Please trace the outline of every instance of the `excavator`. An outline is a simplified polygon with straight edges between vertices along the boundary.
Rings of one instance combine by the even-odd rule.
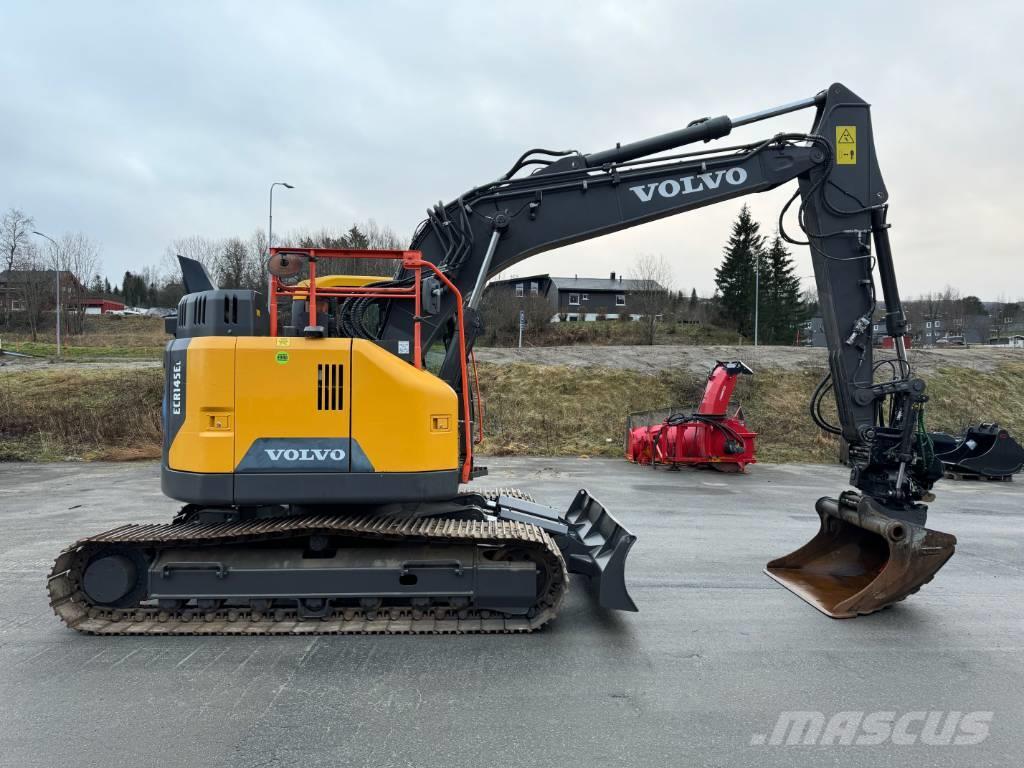
[[[700,118],[675,131],[596,152],[529,150],[499,178],[430,208],[406,251],[362,251],[272,247],[268,293],[217,288],[199,263],[180,258],[186,292],[167,328],[174,336],[166,347],[162,491],[185,505],[173,520],[159,524],[129,524],[79,540],[58,555],[47,584],[53,610],[68,627],[97,635],[529,632],[554,619],[573,575],[590,584],[599,607],[636,611],[625,580],[625,562],[636,537],[588,491],[580,490],[563,513],[513,489],[484,490],[471,484],[487,472],[476,460],[480,404],[472,386],[473,346],[482,329],[479,307],[488,279],[537,253],[797,181],[778,221],[782,237],[810,249],[828,345],[828,373],[813,396],[810,415],[818,427],[838,436],[852,488],[816,501],[820,529],[808,544],[767,564],[766,574],[829,616],[843,618],[877,611],[919,590],[954,553],[955,537],[926,527],[927,503],[943,469],[924,427],[925,383],[913,376],[903,343],[907,323],[898,292],[887,221],[888,196],[876,158],[869,104],[839,83],[811,97],[736,118]],[[752,143],[722,145],[733,129],[805,109],[814,111],[811,131],[782,133]],[[392,259],[391,278],[332,274],[331,263]],[[892,359],[873,361],[872,324],[880,310],[895,348]],[[799,236],[788,233],[783,217],[795,202]],[[822,406],[831,392],[836,416]]]

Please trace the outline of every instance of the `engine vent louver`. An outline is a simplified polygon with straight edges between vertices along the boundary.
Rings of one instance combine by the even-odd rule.
[[[223,312],[223,319],[225,324],[238,324],[238,298],[235,294],[234,296],[225,296],[223,300],[224,309]]]
[[[317,409],[321,411],[343,410],[344,374],[344,366],[340,364],[322,364],[317,365]]]
[[[205,296],[199,296],[192,303],[193,325],[200,325],[206,322],[206,304],[207,300]]]

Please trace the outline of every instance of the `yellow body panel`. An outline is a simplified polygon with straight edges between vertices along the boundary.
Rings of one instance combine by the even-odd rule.
[[[459,468],[458,397],[448,384],[367,340],[248,337],[197,337],[189,341],[184,377],[185,418],[168,451],[168,467],[173,470],[198,473],[234,473],[252,448],[258,454],[263,444],[286,448],[288,439],[351,438],[350,460],[342,471],[411,473]],[[254,446],[256,440],[275,441]]]
[[[235,465],[240,463],[254,441],[260,438],[291,438],[312,437],[341,438],[350,436],[349,398],[351,389],[348,382],[351,344],[351,339],[327,339],[243,337],[237,340],[236,357],[236,408],[238,413],[235,448]],[[319,365],[341,365],[343,370],[340,394],[342,401],[326,409],[318,408],[318,369]]]
[[[355,338],[352,342],[352,434],[378,472],[410,472],[457,469],[459,456],[458,417],[458,398],[450,386],[430,373],[416,368],[370,341]]]
[[[238,339],[229,337],[205,337],[193,339],[189,344],[185,369],[185,420],[169,449],[168,462],[172,469],[186,471],[216,473],[231,472],[234,468],[235,345]]]

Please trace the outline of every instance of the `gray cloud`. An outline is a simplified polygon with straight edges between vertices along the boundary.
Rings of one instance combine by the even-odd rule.
[[[297,189],[275,195],[275,231],[341,225],[371,217],[409,234],[428,205],[501,174],[523,149],[534,146],[593,150],[679,127],[697,116],[748,112],[815,93],[838,79],[873,103],[877,147],[891,197],[894,247],[905,292],[916,293],[948,285],[988,298],[1024,296],[1016,223],[1021,203],[1019,146],[1024,129],[1018,33],[1024,14],[1017,3],[803,3],[549,2],[405,2],[295,4],[245,3],[5,3],[0,14],[5,40],[0,55],[0,207],[21,206],[47,231],[83,230],[102,243],[105,271],[111,276],[156,260],[173,238],[195,233],[218,237],[265,227],[267,185],[274,179],[290,180]],[[739,202],[671,219],[535,257],[517,270],[600,275],[626,269],[637,252],[663,253],[674,260],[677,287],[710,292],[722,244]],[[809,125],[810,114],[797,114],[735,133],[740,141]],[[756,217],[771,230],[788,188],[749,199]],[[799,252],[800,273],[810,274],[809,259]]]

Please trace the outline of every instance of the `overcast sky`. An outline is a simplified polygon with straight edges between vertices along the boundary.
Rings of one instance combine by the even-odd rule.
[[[370,217],[410,235],[427,206],[499,176],[524,149],[537,146],[592,151],[677,128],[703,115],[739,115],[800,98],[840,80],[872,104],[877,149],[890,197],[893,247],[905,296],[951,286],[986,299],[1024,297],[1024,264],[1018,224],[1024,213],[1022,4],[911,2],[751,3],[705,2],[384,2],[280,3],[235,2],[55,3],[5,0],[0,6],[0,206],[22,208],[49,234],[81,229],[101,244],[104,271],[112,278],[158,260],[171,240],[187,235],[244,236],[266,224],[268,183],[290,181],[297,189],[275,192],[275,232],[347,225]],[[673,261],[676,288],[710,294],[721,249],[741,202],[735,201],[533,257],[515,271],[594,276],[627,271],[637,252],[662,253]],[[811,127],[806,111],[738,131],[732,137],[747,140]],[[748,199],[756,218],[770,231],[792,186]],[[796,253],[800,275],[810,275],[809,256]]]

